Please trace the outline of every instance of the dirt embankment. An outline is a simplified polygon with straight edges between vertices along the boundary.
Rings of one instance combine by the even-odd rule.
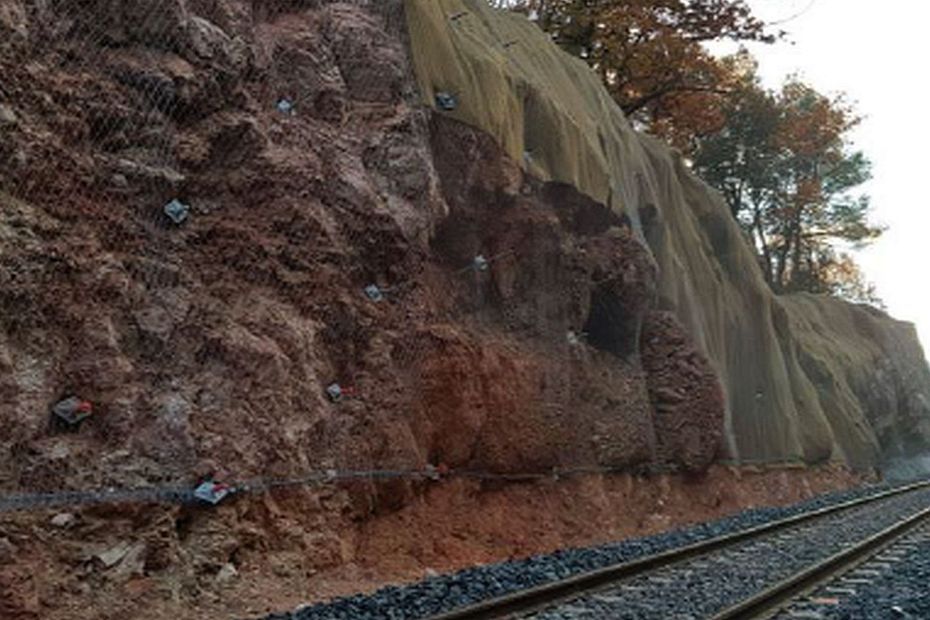
[[[361,521],[324,519],[340,502],[341,493],[288,493],[242,498],[212,510],[119,506],[67,512],[41,512],[19,517],[0,516],[0,611],[6,619],[133,618],[143,620],[257,616],[340,595],[373,590],[389,583],[403,583],[481,563],[661,532],[670,528],[717,518],[748,507],[789,504],[826,491],[848,487],[862,480],[839,467],[770,470],[714,466],[698,477],[613,475],[491,486],[461,479],[434,485],[402,509]]]

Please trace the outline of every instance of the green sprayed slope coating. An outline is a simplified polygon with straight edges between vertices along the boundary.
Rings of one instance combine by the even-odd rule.
[[[515,161],[523,161],[529,172],[542,179],[569,183],[600,202],[623,209],[622,191],[633,184],[630,167],[622,164],[634,156],[636,138],[623,115],[585,63],[560,52],[534,24],[519,16],[493,11],[484,0],[411,0],[406,3],[415,71],[425,101],[432,105],[436,92],[449,92],[458,96],[460,106],[450,115],[492,134]],[[449,17],[465,12],[458,20]]]
[[[720,197],[692,174],[678,155],[656,140],[635,132],[591,70],[583,62],[564,53],[525,17],[491,9],[484,0],[405,0],[414,68],[424,102],[433,106],[436,92],[456,94],[460,105],[449,115],[491,134],[527,172],[543,180],[565,182],[628,217],[648,243],[660,268],[660,306],[674,310],[716,367],[726,392],[728,448],[732,455],[751,460],[802,459],[809,461],[841,458],[858,465],[872,465],[884,454],[925,449],[930,443],[930,375],[912,327],[867,308],[828,298],[808,296],[775,297],[766,285],[751,250]],[[871,371],[883,367],[884,384],[895,388],[876,391]]]

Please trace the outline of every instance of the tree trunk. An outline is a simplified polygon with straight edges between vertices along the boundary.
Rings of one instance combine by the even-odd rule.
[[[763,269],[766,282],[772,287],[773,283],[772,260],[770,248],[765,233],[762,223],[760,206],[754,202],[753,205],[753,220],[752,229],[754,243],[757,243],[757,251],[761,253],[763,264]],[[758,236],[758,243],[754,238]]]

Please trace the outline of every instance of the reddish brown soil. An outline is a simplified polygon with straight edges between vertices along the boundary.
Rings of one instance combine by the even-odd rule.
[[[307,532],[288,516],[297,508],[330,503],[334,496],[310,495],[240,500],[211,513],[180,514],[176,509],[90,509],[77,513],[75,525],[60,529],[48,522],[54,513],[0,518],[0,552],[6,553],[0,575],[0,606],[5,618],[161,618],[248,617],[345,594],[372,590],[387,584],[417,581],[433,571],[444,572],[482,563],[646,535],[731,514],[747,507],[784,505],[860,482],[861,478],[835,466],[812,469],[742,469],[714,466],[705,475],[688,479],[678,476],[638,477],[633,475],[595,476],[482,489],[480,483],[458,480],[435,484],[401,510],[356,524],[344,519]],[[134,569],[130,558],[108,568],[88,556],[122,542],[148,541],[149,557]],[[239,574],[227,582],[218,581],[218,568],[231,560]],[[193,568],[177,564],[183,558],[196,561]]]

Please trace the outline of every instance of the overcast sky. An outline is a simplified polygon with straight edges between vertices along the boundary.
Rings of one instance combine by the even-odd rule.
[[[894,317],[916,322],[926,351],[930,351],[930,239],[927,234],[930,223],[930,174],[925,153],[930,146],[930,75],[926,69],[930,59],[930,1],[913,0],[747,0],[759,17],[770,22],[801,15],[781,25],[793,43],[750,47],[760,61],[760,72],[767,85],[778,86],[786,74],[797,72],[824,93],[845,91],[866,118],[855,134],[856,144],[873,162],[874,178],[865,189],[873,198],[874,220],[890,227],[883,237],[858,258]]]

